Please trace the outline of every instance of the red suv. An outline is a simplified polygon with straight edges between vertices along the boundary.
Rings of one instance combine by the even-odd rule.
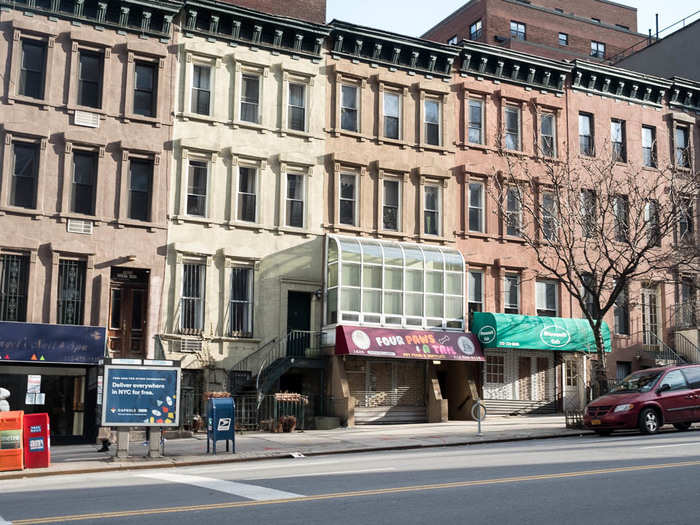
[[[639,428],[642,433],[652,434],[665,424],[672,424],[679,430],[688,430],[693,422],[700,422],[700,365],[686,365],[642,370],[629,375],[607,394],[596,399],[587,405],[584,416],[584,426],[602,435],[610,434],[613,430]]]

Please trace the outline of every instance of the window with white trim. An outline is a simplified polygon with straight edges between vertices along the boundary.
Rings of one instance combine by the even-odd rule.
[[[483,99],[470,98],[468,101],[469,112],[468,133],[468,139],[469,143],[478,144],[484,144],[483,135],[483,107],[484,109]]]
[[[482,20],[480,19],[470,25],[469,30],[469,36],[470,40],[478,40],[482,35]]]
[[[441,104],[439,100],[435,99],[426,99],[424,102],[424,124],[425,144],[436,146],[441,146]]]
[[[468,299],[468,319],[470,326],[473,319],[473,313],[483,311],[484,291],[483,271],[477,270],[469,270],[468,275],[468,283],[467,287]]]
[[[253,336],[253,285],[254,273],[252,268],[240,267],[233,267],[231,274],[230,314],[229,331],[229,335],[236,337],[244,337],[248,338]]]
[[[581,202],[581,217],[582,233],[584,237],[589,238],[595,236],[597,229],[598,208],[597,195],[594,189],[582,189],[580,198]]]
[[[626,144],[625,121],[617,119],[611,119],[611,139],[612,159],[616,162],[626,162],[627,159],[626,154]]]
[[[694,238],[694,212],[693,199],[689,198],[683,198],[680,200],[679,221],[678,220],[679,228],[679,238],[680,242],[692,242]]]
[[[197,114],[210,116],[211,88],[211,84],[212,70],[211,66],[203,64],[193,64],[192,69],[191,104],[191,112]]]
[[[401,211],[400,205],[401,195],[401,181],[394,179],[384,179],[383,184],[383,199],[382,224],[384,230],[399,231],[401,227],[400,223]]]
[[[542,234],[545,240],[554,241],[557,239],[557,230],[558,214],[556,197],[554,193],[550,192],[542,192],[541,218],[542,224]]]
[[[538,316],[554,317],[558,317],[558,282],[551,280],[536,280],[536,307]]]
[[[505,215],[506,231],[506,235],[511,236],[522,236],[522,211],[520,191],[518,188],[512,186],[507,188],[506,195],[506,210]]]
[[[556,117],[554,113],[544,112],[540,118],[540,145],[542,153],[545,156],[553,158],[557,156],[556,147]]]
[[[598,58],[605,58],[606,47],[605,43],[595,41],[591,41],[591,47],[590,56]]]
[[[424,233],[428,235],[440,235],[441,209],[441,189],[439,185],[429,184],[424,185]]]
[[[505,123],[505,127],[504,131],[505,135],[505,148],[509,150],[519,151],[521,150],[520,129],[520,122],[521,112],[520,107],[517,106],[507,105],[504,111]]]
[[[520,313],[520,276],[517,274],[506,274],[504,280],[504,311],[508,314],[516,314]]]
[[[261,79],[260,75],[245,73],[241,75],[240,119],[242,121],[256,123],[260,123],[260,95]]]
[[[355,132],[359,132],[359,98],[358,96],[359,90],[357,85],[349,84],[341,84],[341,128],[346,131]]]
[[[187,334],[198,334],[202,332],[204,328],[205,283],[206,279],[206,266],[203,262],[195,261],[190,261],[182,264],[182,286],[180,304],[180,328],[182,333]]]
[[[257,168],[249,166],[239,166],[238,173],[237,217],[238,221],[251,222],[256,222],[257,218],[257,179],[258,177]]]
[[[656,128],[651,126],[642,126],[642,149],[643,165],[649,167],[656,167]]]
[[[340,173],[339,208],[339,223],[348,225],[356,226],[357,181],[357,175],[353,173]]]
[[[473,181],[469,183],[469,198],[468,221],[468,225],[469,231],[476,232],[484,232],[484,197],[485,193],[484,188],[484,182]]]
[[[510,21],[510,34],[512,39],[519,40],[526,40],[526,24],[520,22],[514,21]]]
[[[390,139],[399,140],[401,137],[401,96],[399,93],[384,91],[383,94],[383,102],[384,136]]]
[[[307,85],[303,83],[298,83],[290,82],[288,86],[288,128],[292,130],[301,131],[306,131],[306,91]]]
[[[287,173],[286,180],[287,180],[286,197],[286,225],[290,227],[299,228],[304,228],[305,175],[293,173]]]
[[[505,356],[501,355],[486,355],[486,383],[495,384],[503,384],[505,381]]]
[[[190,160],[188,166],[187,208],[187,215],[203,217],[207,217],[208,185],[208,177],[209,165],[207,161],[201,160]]]
[[[677,167],[686,168],[690,167],[689,129],[687,126],[686,126],[675,126],[674,133],[674,138],[675,162]]]

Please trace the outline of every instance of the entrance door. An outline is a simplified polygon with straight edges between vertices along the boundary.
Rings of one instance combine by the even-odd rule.
[[[519,357],[519,400],[532,400],[532,387],[531,380],[532,376],[531,367],[531,357]]]
[[[311,311],[311,294],[306,292],[288,291],[287,336],[287,356],[304,356],[305,349],[310,347]]]
[[[657,294],[657,290],[656,286],[646,286],[641,289],[642,309],[642,318],[643,344],[657,348],[659,344],[658,305]]]
[[[564,361],[564,412],[577,411],[582,408],[582,386],[583,382],[578,360],[569,358]]]
[[[145,358],[145,337],[147,325],[147,307],[148,271],[144,270],[121,269],[113,268],[110,289],[110,304],[108,338],[108,346],[112,357],[131,358]]]

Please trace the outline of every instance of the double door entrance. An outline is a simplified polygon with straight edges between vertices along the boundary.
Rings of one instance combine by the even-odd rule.
[[[113,267],[111,272],[110,289],[110,304],[108,338],[108,345],[111,356],[123,358],[145,358],[146,341],[148,289],[149,270]]]

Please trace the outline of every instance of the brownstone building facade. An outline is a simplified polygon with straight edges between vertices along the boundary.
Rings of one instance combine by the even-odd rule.
[[[457,43],[464,39],[502,46],[515,50],[550,58],[571,60],[581,58],[600,60],[623,56],[630,47],[646,39],[645,35],[637,33],[637,9],[605,0],[535,0],[531,1],[513,0],[471,0],[424,34],[423,38],[436,41]]]

